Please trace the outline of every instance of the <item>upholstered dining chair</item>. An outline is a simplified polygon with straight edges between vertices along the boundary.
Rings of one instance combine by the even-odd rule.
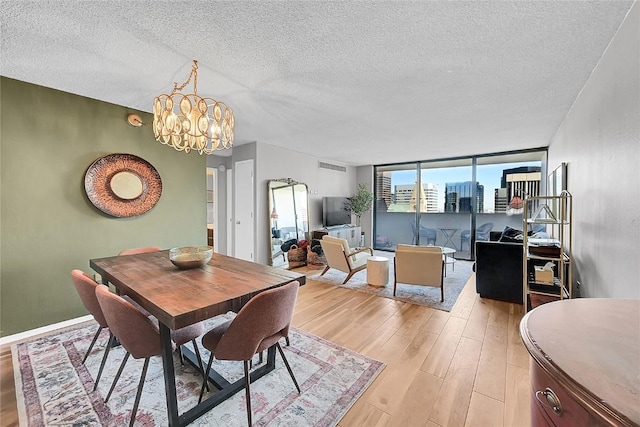
[[[204,368],[197,344],[195,340],[198,336],[202,335],[205,331],[203,322],[182,329],[171,332],[172,341],[176,344],[178,353],[179,353],[181,364],[184,364],[184,360],[182,352],[182,346],[191,340],[195,353],[201,372]],[[152,246],[148,246],[146,247],[140,247],[121,250],[118,254],[118,256],[139,254],[162,251],[162,247]],[[148,312],[138,304],[131,300],[128,300],[145,315],[150,316]]]
[[[333,237],[325,234],[320,242],[328,264],[320,275],[324,275],[331,267],[348,274],[343,283],[344,284],[356,273],[367,267],[367,259],[373,255],[373,249],[369,247],[363,248],[356,250],[350,248],[346,239]]]
[[[149,361],[152,356],[161,355],[161,341],[158,328],[150,318],[146,316],[130,303],[121,297],[109,291],[108,287],[101,285],[95,289],[96,296],[111,331],[119,340],[126,351],[125,356],[117,372],[110,389],[105,399],[105,404],[109,399],[130,355],[137,359],[143,358],[145,359],[131,415],[129,426],[133,426],[135,419],[148,367]]]
[[[288,336],[289,329],[298,292],[299,282],[294,281],[277,288],[264,291],[249,300],[233,319],[215,327],[204,335],[201,344],[211,352],[205,373],[199,401],[201,401],[214,358],[221,360],[244,361],[244,372],[247,416],[249,426],[252,426],[252,417],[250,387],[249,361],[257,354],[273,346],[277,348],[292,379],[296,388],[300,394],[300,388],[291,368],[279,343],[280,338]]]
[[[146,247],[141,247],[137,248],[125,249],[119,252],[118,254],[119,256],[126,255],[132,255],[153,252],[161,251],[163,249],[162,248],[154,246],[150,246]]]
[[[438,287],[441,287],[441,302],[444,302],[444,290],[443,283],[444,261],[442,248],[437,246],[418,246],[398,244],[396,250],[394,260],[394,285],[393,294],[395,297],[398,283]]]
[[[108,328],[108,324],[97,299],[95,290],[100,285],[92,279],[89,275],[78,269],[73,269],[71,273],[73,283],[85,307],[94,318],[99,325],[90,345],[85,354],[82,361],[84,363],[88,357],[98,338],[103,329]],[[94,384],[93,391],[97,389],[100,380],[111,348],[116,344],[116,338],[113,333],[109,329],[109,339],[105,348],[97,376]],[[195,345],[195,337],[202,335],[204,328],[201,324],[200,329],[193,329],[193,333],[188,330],[184,331],[177,330],[176,338],[183,344],[192,339],[184,340],[195,332],[194,345],[198,351]],[[146,316],[150,315],[136,303],[127,296],[122,297],[141,311]],[[199,353],[196,353],[202,371],[202,362]]]
[[[71,273],[72,280],[77,292],[79,295],[83,304],[99,325],[90,345],[83,358],[82,363],[84,363],[88,357],[98,338],[103,329],[108,328],[107,322],[103,314],[95,295],[95,288],[99,285],[89,275],[78,269],[73,269]],[[112,336],[110,333],[110,342]]]

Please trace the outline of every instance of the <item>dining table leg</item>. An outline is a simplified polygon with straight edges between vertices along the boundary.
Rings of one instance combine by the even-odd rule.
[[[170,330],[166,325],[159,323],[159,329],[161,341],[161,348],[163,365],[166,399],[167,405],[168,425],[172,427],[180,425],[178,411],[177,398],[175,384],[175,374],[174,369],[172,344]]]

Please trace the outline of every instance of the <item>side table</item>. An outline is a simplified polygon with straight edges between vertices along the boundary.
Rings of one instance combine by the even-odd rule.
[[[386,286],[389,280],[389,262],[388,258],[379,256],[372,256],[367,259],[367,283],[373,286],[378,286],[382,287]]]

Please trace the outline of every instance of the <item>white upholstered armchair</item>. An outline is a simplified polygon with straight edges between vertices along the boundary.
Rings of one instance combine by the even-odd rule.
[[[332,237],[328,235],[324,235],[321,241],[321,245],[327,261],[327,266],[320,275],[324,275],[330,268],[334,268],[348,274],[343,283],[344,284],[357,272],[367,267],[367,259],[373,255],[373,250],[370,248],[364,248],[356,250],[350,248],[346,239]]]
[[[394,261],[394,284],[393,295],[396,296],[397,283],[438,287],[441,287],[441,301],[444,301],[443,275],[444,269],[444,262],[442,248],[435,246],[418,246],[398,244],[396,250]]]

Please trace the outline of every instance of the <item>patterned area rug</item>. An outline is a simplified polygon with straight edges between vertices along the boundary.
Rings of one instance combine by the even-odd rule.
[[[122,347],[116,347],[111,350],[105,370],[96,392],[92,392],[94,382],[108,337],[108,331],[104,330],[84,365],[81,361],[97,328],[97,324],[91,324],[57,333],[12,346],[16,392],[21,426],[86,425],[119,426],[128,424],[132,409],[143,361],[130,358],[114,392],[107,404],[103,402],[124,354]],[[290,332],[291,346],[283,348],[303,393],[298,394],[279,354],[276,355],[276,369],[251,385],[254,426],[334,426],[381,371],[385,367],[382,363],[293,327]],[[136,426],[166,426],[167,418],[162,362],[160,357],[152,357],[136,419]],[[196,426],[246,426],[245,394],[243,389],[190,425]],[[181,413],[196,405],[201,384],[202,376],[187,363],[182,367],[176,354],[174,361],[179,409]],[[243,377],[242,362],[215,362],[213,367],[231,381]],[[207,329],[225,320],[225,315],[207,321]],[[204,359],[208,361],[209,353],[202,348]],[[254,368],[260,366],[255,358]]]
[[[393,253],[376,251],[374,255],[389,258],[389,281],[385,287],[372,286],[367,283],[367,274],[366,269],[355,274],[346,284],[342,285],[347,274],[335,269],[330,269],[324,276],[320,276],[322,269],[315,273],[308,273],[309,279],[332,284],[400,301],[426,306],[445,311],[450,311],[455,303],[460,293],[471,276],[473,262],[461,260],[456,260],[454,265],[448,264],[446,270],[446,275],[444,279],[444,302],[440,302],[441,298],[440,288],[425,286],[418,286],[399,283],[395,298],[393,294],[394,270]]]

